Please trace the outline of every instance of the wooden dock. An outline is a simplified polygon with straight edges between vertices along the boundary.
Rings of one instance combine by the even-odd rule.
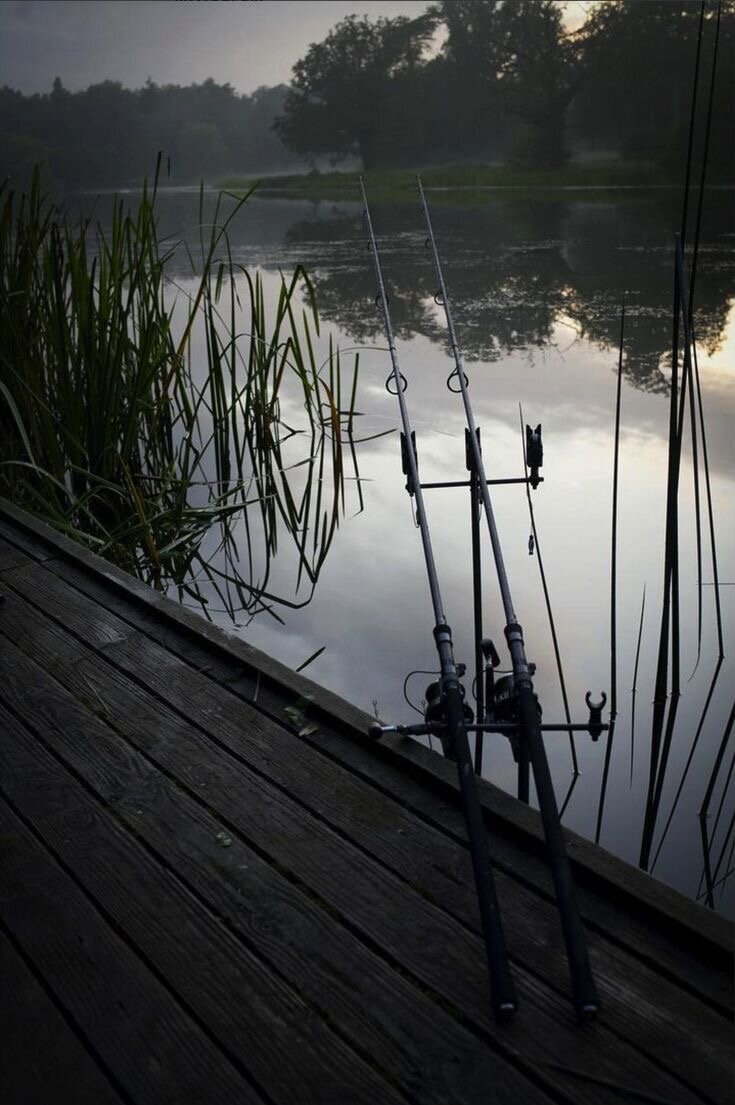
[[[733,926],[570,832],[568,843],[603,1009],[595,1024],[579,1026],[572,1008],[562,940],[536,814],[485,782],[481,790],[520,1008],[509,1026],[493,1023],[471,869],[452,765],[405,737],[365,742],[367,716],[0,501],[0,1004],[0,1101],[5,1105],[456,1105],[644,1102],[674,1105],[733,1101]]]

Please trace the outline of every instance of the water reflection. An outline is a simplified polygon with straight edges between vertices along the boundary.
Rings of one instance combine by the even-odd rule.
[[[430,202],[456,323],[468,363],[473,401],[490,476],[520,475],[519,400],[529,423],[544,423],[547,480],[533,499],[573,715],[579,721],[586,690],[609,689],[610,504],[615,380],[622,295],[627,292],[621,451],[618,574],[619,702],[601,844],[634,863],[638,859],[646,805],[662,583],[673,278],[673,232],[679,225],[679,196],[655,192],[622,194],[619,201],[502,199],[472,208]],[[416,533],[405,493],[397,439],[393,433],[358,447],[365,511],[342,524],[309,605],[288,614],[286,630],[269,620],[256,620],[247,629],[248,640],[295,668],[324,645],[307,673],[349,700],[392,721],[411,719],[400,690],[407,671],[435,667],[430,608]],[[735,624],[735,586],[721,588],[726,660],[719,667],[712,589],[704,589],[702,657],[677,706],[652,851],[655,875],[734,914],[732,758],[732,628]],[[303,262],[314,280],[321,317],[337,329],[340,345],[367,344],[361,356],[356,436],[397,428],[396,403],[382,386],[389,369],[359,204],[252,199],[231,235],[234,260],[262,272],[274,295],[280,272]],[[406,375],[423,479],[464,478],[464,421],[460,404],[444,387],[452,365],[417,203],[375,205],[374,214],[403,371]],[[732,355],[735,348],[733,194],[712,192],[708,197],[695,301],[721,580],[735,581]],[[535,557],[528,557],[529,518],[524,495],[500,488],[493,503],[546,719],[563,721],[563,705]],[[435,491],[427,503],[442,587],[460,661],[473,657],[468,500],[463,492]],[[682,673],[687,680],[697,660],[697,570],[694,534],[693,455],[686,431],[680,492],[681,548]],[[578,743],[580,781],[569,794],[565,823],[594,837],[605,754],[603,740]],[[195,242],[196,197],[178,195],[161,204],[162,231]],[[513,792],[516,772],[506,742],[486,745],[487,776]],[[549,735],[549,757],[560,802],[570,788],[569,747]],[[502,613],[497,593],[488,580],[486,603],[487,634],[502,642]],[[427,678],[417,676],[410,693],[418,699]]]
[[[666,359],[671,342],[673,219],[668,205],[650,200],[628,200],[621,203],[494,201],[478,208],[435,208],[436,233],[448,265],[447,277],[456,317],[461,320],[463,348],[467,361],[495,362],[513,352],[552,345],[557,323],[566,326],[570,342],[577,337],[604,348],[617,345],[622,292],[627,292],[629,328],[624,371],[634,386],[659,393],[667,389]],[[287,228],[286,247],[329,257],[329,264],[314,270],[321,312],[358,342],[380,340],[380,319],[372,306],[374,294],[369,267],[364,264],[364,236],[359,208],[322,221],[300,220]],[[433,268],[422,252],[424,241],[417,204],[380,205],[380,235],[395,334],[406,341],[419,333],[442,345],[447,341],[442,314],[435,309]],[[699,344],[711,354],[721,340],[732,298],[734,264],[727,237],[720,231],[703,249],[697,291],[697,329]],[[733,225],[731,195],[714,194],[713,205],[722,209],[714,227]]]
[[[627,293],[628,339],[623,372],[635,387],[652,392],[666,392],[671,334],[673,233],[679,228],[680,194],[676,189],[621,190],[613,200],[566,198],[563,190],[548,198],[512,198],[512,192],[476,206],[450,206],[446,194],[429,192],[455,314],[461,325],[465,359],[494,363],[511,353],[556,345],[562,352],[576,337],[604,349],[617,346],[622,293]],[[317,288],[320,313],[356,342],[381,342],[382,333],[369,266],[365,264],[365,238],[360,203],[261,198],[255,193],[230,231],[233,259],[272,271],[301,262],[307,264]],[[444,346],[446,339],[441,312],[436,309],[433,270],[424,237],[418,201],[376,205],[395,335],[407,341],[420,334]],[[706,193],[696,294],[697,338],[701,349],[711,356],[720,345],[735,292],[735,191],[714,188]],[[184,241],[197,252],[199,200],[194,190],[163,190],[159,201],[161,234],[172,242]],[[185,252],[181,250],[170,271],[190,272]],[[205,194],[204,219],[210,218],[217,198]],[[99,214],[104,217],[104,196],[99,202]]]
[[[560,413],[564,374],[568,384],[583,371],[585,355],[595,376],[594,349],[604,356],[617,346],[622,291],[627,292],[628,314],[623,368],[629,384],[654,398],[668,391],[672,314],[671,300],[673,240],[668,240],[675,217],[661,204],[504,204],[470,212],[441,210],[435,217],[438,238],[444,235],[454,316],[459,320],[467,362],[496,363],[526,359],[535,370],[551,351],[573,361],[572,373],[558,373],[541,387],[536,370],[534,401]],[[717,685],[721,665],[718,657],[712,672],[712,623],[708,621],[703,665],[698,679],[670,704],[666,726],[664,766],[656,780],[654,804],[645,795],[647,740],[638,756],[639,773],[627,803],[617,768],[614,772],[615,801],[607,819],[607,843],[619,836],[621,806],[630,808],[618,849],[633,860],[639,819],[655,841],[657,874],[684,885],[683,870],[702,870],[706,900],[713,905],[716,886],[722,891],[728,877],[733,836],[729,787],[732,774],[721,763],[732,729],[732,717],[721,734],[725,690]],[[355,340],[381,342],[380,317],[374,306],[370,266],[363,256],[358,268],[352,259],[365,243],[359,210],[317,227],[310,220],[290,227],[287,245],[319,255],[339,242],[339,264],[316,266],[316,281],[322,312]],[[383,206],[380,211],[381,252],[391,299],[391,314],[398,339],[412,344],[411,362],[416,363],[418,342],[447,345],[442,312],[435,307],[431,264],[421,263],[422,234],[405,226],[416,223],[416,208]],[[696,301],[696,328],[702,363],[721,347],[732,302],[734,265],[727,248],[727,234],[717,231],[702,250]],[[637,558],[643,581],[658,565],[659,536],[644,553],[640,539],[641,519],[663,501],[665,483],[635,489],[628,477],[625,522],[638,522],[636,536],[628,529],[626,584],[632,579],[631,562]],[[730,403],[715,410],[714,467],[731,476]],[[451,401],[438,395],[439,378],[422,375],[418,410],[436,427]],[[595,787],[573,794],[573,779],[567,797],[573,822],[590,817]],[[603,638],[604,584],[575,618],[591,618]],[[625,760],[633,762],[633,695],[629,714],[618,722]],[[704,854],[681,835],[694,813],[698,793]],[[591,412],[582,402],[573,423],[588,430],[611,410]],[[637,625],[631,608],[640,593],[638,581],[621,603],[631,627]],[[683,535],[684,585],[690,580],[691,535]],[[683,492],[683,526],[692,525],[691,493]],[[715,792],[719,803],[713,827],[706,830],[707,809]],[[707,749],[692,771],[696,742],[704,731]],[[566,554],[573,571],[585,570],[585,557]],[[646,682],[651,685],[653,649],[644,663]],[[640,411],[626,410],[626,419],[641,428]],[[567,617],[568,640],[579,634],[579,625]],[[504,778],[496,753],[490,776]],[[512,790],[512,769],[505,760],[505,782]],[[563,583],[565,594],[574,596],[574,579]],[[443,424],[456,434],[457,427],[448,414]],[[568,396],[584,397],[584,389],[571,387]],[[644,724],[649,735],[651,720],[647,703]],[[600,401],[599,377],[590,385]],[[679,808],[682,793],[689,794],[684,812]],[[548,671],[550,658],[546,647],[541,653]],[[723,212],[731,211],[730,197],[724,197]],[[600,657],[600,649],[588,646],[589,655]],[[684,622],[691,628],[692,612],[687,609]],[[507,398],[507,379],[497,391]],[[601,746],[593,771],[600,771]],[[563,779],[557,754],[557,782]],[[694,747],[686,738],[696,732]],[[714,764],[711,757],[721,735]]]

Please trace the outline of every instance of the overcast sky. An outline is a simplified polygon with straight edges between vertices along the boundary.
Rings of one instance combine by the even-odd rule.
[[[49,91],[54,77],[59,76],[66,88],[75,91],[105,79],[119,80],[128,87],[141,87],[149,76],[158,83],[189,84],[211,77],[221,83],[229,82],[240,92],[251,92],[259,86],[289,82],[293,64],[302,57],[310,43],[320,41],[337,22],[349,14],[377,16],[418,15],[428,7],[428,0],[187,0],[0,0],[0,83],[27,93]],[[568,4],[571,19],[582,17],[586,3],[576,2]]]
[[[0,5],[0,83],[26,92],[49,91],[55,75],[72,91],[104,79],[118,80],[128,87],[141,87],[149,76],[157,82],[186,84],[212,77],[220,83],[230,82],[239,92],[252,92],[256,87],[290,81],[292,67],[311,42],[320,41],[339,20],[352,13],[376,16],[418,15],[428,7],[428,0],[356,0],[127,0],[1,0]]]

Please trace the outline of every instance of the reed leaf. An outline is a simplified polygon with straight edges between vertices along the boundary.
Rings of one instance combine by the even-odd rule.
[[[235,605],[251,617],[280,603],[294,608],[309,600],[345,506],[343,449],[354,473],[360,510],[362,502],[351,429],[356,396],[354,375],[349,412],[340,411],[331,394],[341,389],[338,351],[331,346],[324,365],[318,366],[314,341],[320,329],[313,286],[301,266],[282,277],[274,313],[268,310],[262,278],[233,263],[227,230],[248,197],[240,198],[225,212],[221,193],[207,230],[203,189],[199,197],[199,258],[195,260],[185,244],[163,247],[157,236],[158,171],[132,211],[115,200],[108,229],[86,218],[76,221],[42,194],[37,170],[26,195],[17,195],[4,183],[0,194],[0,493],[162,590],[170,588],[210,609],[215,595],[234,616]],[[294,579],[279,592],[270,588],[271,561],[279,548],[279,533],[289,538]],[[190,258],[192,291],[171,282],[166,267],[179,248]],[[207,362],[192,365],[192,335],[202,332]],[[281,420],[285,402],[303,411],[303,426]],[[309,596],[297,604],[292,598],[303,577],[309,580]],[[311,475],[319,470],[317,503],[311,493]],[[309,531],[317,537],[313,549],[305,541]]]

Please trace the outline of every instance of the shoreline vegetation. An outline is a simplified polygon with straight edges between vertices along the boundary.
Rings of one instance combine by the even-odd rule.
[[[607,193],[624,190],[678,188],[682,184],[677,174],[665,172],[652,163],[617,161],[572,163],[559,169],[524,169],[503,165],[458,165],[421,168],[421,175],[424,188],[435,193],[435,202],[483,203],[496,199],[498,192],[506,192],[568,196],[568,192],[581,191],[604,198]],[[361,170],[326,172],[313,171],[305,174],[254,177],[230,176],[213,182],[213,187],[241,194],[256,188],[256,195],[318,200],[346,200],[357,196],[357,180]],[[372,199],[385,201],[412,199],[416,186],[416,169],[385,169],[362,172]],[[734,188],[734,181],[718,182],[714,187]]]
[[[249,197],[246,193],[226,216],[217,202],[207,236],[200,192],[201,256],[189,255],[194,288],[187,291],[169,275],[168,262],[182,243],[159,242],[156,218],[160,160],[152,187],[146,184],[133,207],[114,199],[109,229],[89,218],[75,220],[43,193],[37,168],[28,193],[18,194],[0,185],[0,494],[159,590],[170,589],[201,606],[204,616],[219,607],[234,620],[267,611],[280,620],[275,606],[298,607],[309,601],[345,507],[345,480],[356,479],[358,508],[362,507],[353,434],[358,358],[349,372],[331,338],[324,358],[320,353],[320,322],[311,281],[302,266],[282,276],[277,304],[267,304],[260,273],[250,274],[232,260],[227,229]],[[271,581],[271,567],[279,549],[291,545],[286,584]]]

